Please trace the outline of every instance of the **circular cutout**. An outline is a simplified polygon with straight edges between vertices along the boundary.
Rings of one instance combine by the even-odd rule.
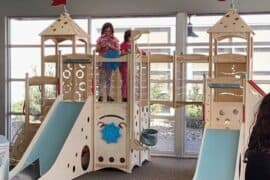
[[[71,92],[72,86],[72,84],[70,83],[65,84],[63,86],[63,90],[65,94]]]
[[[84,171],[88,169],[90,162],[90,150],[88,146],[84,146],[81,153],[81,164],[82,168]]]
[[[113,163],[114,161],[114,157],[110,157],[109,160],[109,162]]]
[[[71,65],[72,64],[68,64],[67,66],[68,70],[72,70],[73,69]]]
[[[72,169],[74,174],[74,171],[75,173],[76,168],[74,165]]]
[[[79,64],[79,67],[82,69],[84,69],[86,66],[82,64]]]
[[[79,85],[79,90],[81,91],[85,91],[86,89],[86,83],[84,82],[80,82]]]
[[[125,158],[121,157],[120,160],[121,163],[124,163],[125,162]]]
[[[103,162],[104,158],[101,156],[99,156],[98,159],[99,162]]]
[[[81,100],[82,96],[83,95],[79,92],[81,91],[76,91],[75,93],[75,97],[77,100]]]
[[[76,71],[76,76],[78,79],[82,79],[84,77],[84,73],[81,69]]]
[[[234,115],[238,115],[239,111],[236,109],[234,109],[233,112]]]
[[[223,116],[224,114],[225,116],[225,112],[222,110],[220,110],[219,113],[219,115]]]
[[[71,72],[70,71],[66,69],[65,71],[64,69],[63,76],[64,79],[69,79],[71,76]]]
[[[229,125],[231,120],[228,118],[226,118],[224,123],[227,125]]]

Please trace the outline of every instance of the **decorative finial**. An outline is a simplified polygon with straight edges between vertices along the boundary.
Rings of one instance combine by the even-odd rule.
[[[65,15],[67,13],[67,9],[65,4],[64,6],[64,11]]]
[[[234,0],[231,0],[231,4],[230,5],[231,9],[235,9],[235,7]]]
[[[68,13],[67,12],[66,3],[67,5],[67,0],[52,0],[51,6],[55,6],[64,5],[63,8],[64,6],[64,14]]]

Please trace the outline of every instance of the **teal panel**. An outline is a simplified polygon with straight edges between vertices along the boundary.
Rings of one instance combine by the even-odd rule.
[[[37,159],[41,160],[40,161],[40,171],[41,175],[45,174],[51,167],[55,161],[66,139],[70,132],[70,131],[74,124],[84,104],[85,103],[79,102],[60,102],[55,108],[50,118],[47,122],[46,126],[38,138],[37,142],[34,145],[27,159],[22,168],[23,169],[33,162]]]
[[[205,132],[200,152],[196,170],[194,180],[232,180],[234,179],[236,159],[237,157],[237,151],[238,147],[239,135],[240,134],[239,130],[230,130],[206,129]]]
[[[211,88],[241,88],[240,84],[229,84],[215,83],[210,83],[207,85]]]
[[[9,175],[8,177],[9,173],[9,160],[8,153],[7,153],[2,157],[0,158],[1,162],[0,160],[0,179],[3,180],[8,180],[9,178],[8,179]]]

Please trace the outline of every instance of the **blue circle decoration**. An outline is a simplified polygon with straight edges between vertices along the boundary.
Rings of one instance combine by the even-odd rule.
[[[104,126],[101,130],[102,138],[105,142],[109,144],[112,143],[117,143],[119,139],[121,136],[120,131],[120,127],[117,126],[113,123],[109,123],[111,124],[104,124]]]

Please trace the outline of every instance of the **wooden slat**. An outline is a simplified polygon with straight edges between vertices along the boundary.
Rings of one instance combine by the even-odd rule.
[[[55,99],[44,99],[43,101],[44,105],[52,105],[54,103]]]
[[[33,77],[29,78],[29,85],[38,85],[53,84],[58,84],[58,78],[52,77],[43,77],[39,76],[41,77],[35,76],[37,77]]]
[[[188,105],[201,105],[204,103],[200,101],[176,101],[176,105],[175,106],[176,108],[181,106]]]
[[[93,59],[93,55],[89,54],[83,54],[78,53],[74,54],[69,54],[63,55],[63,59],[81,59],[92,60]]]
[[[228,32],[226,33],[217,33],[213,34],[213,38],[217,40],[218,41],[220,41],[224,39],[232,38],[236,37],[238,38],[242,38],[247,40],[248,38],[248,33],[240,33],[232,32]]]
[[[169,55],[159,54],[152,54],[148,56],[150,57],[149,58],[150,63],[172,63],[173,61],[173,56]],[[147,56],[142,56],[142,60],[143,62],[147,62],[147,58],[148,58]]]
[[[188,54],[186,55],[181,55],[176,57],[176,61],[178,62],[187,63],[209,63],[209,56],[200,54]]]
[[[219,54],[221,55],[214,56],[213,59],[214,59],[214,63],[247,63],[247,57],[245,55],[235,54]]]
[[[182,106],[185,105],[202,105],[202,101],[176,101],[176,107]],[[159,104],[168,106],[173,107],[173,101],[169,101],[155,100],[151,100],[150,102],[151,106],[153,104]]]
[[[57,63],[58,57],[58,55],[47,55],[49,56],[44,56],[43,60],[44,60],[45,63]]]
[[[143,99],[139,102],[136,102],[142,107],[143,107],[147,105],[148,105],[148,99]]]

